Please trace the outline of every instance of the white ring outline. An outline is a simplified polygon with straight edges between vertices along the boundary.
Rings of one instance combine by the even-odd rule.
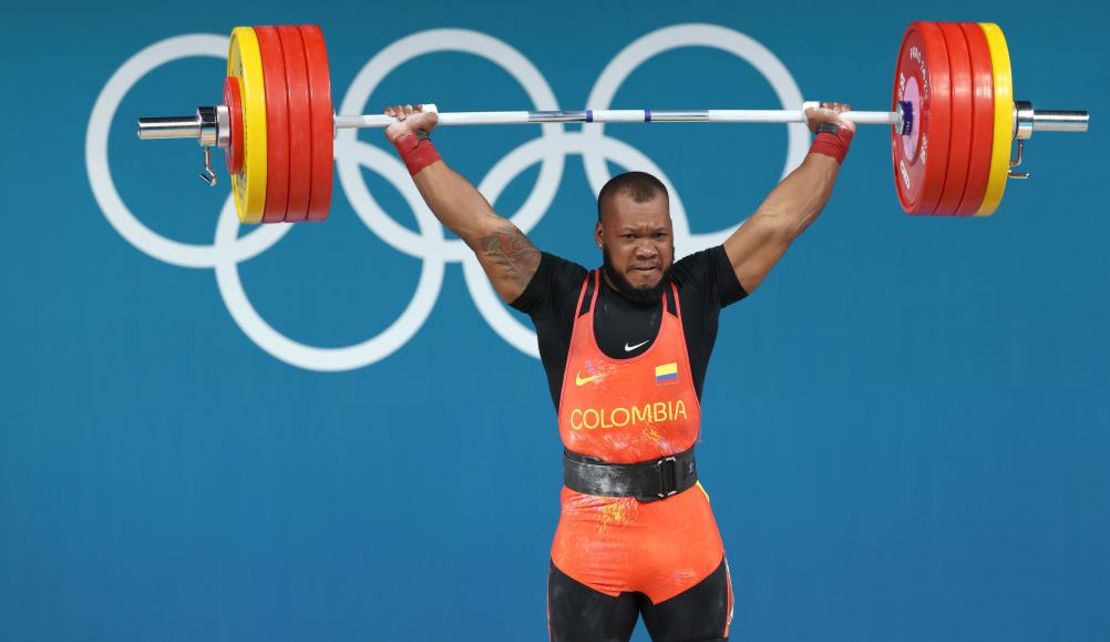
[[[305,345],[280,334],[258,314],[247,297],[238,273],[237,265],[270,248],[293,228],[289,225],[262,225],[243,237],[238,237],[239,225],[232,197],[226,201],[217,224],[215,242],[211,245],[187,244],[158,235],[140,222],[122,201],[108,169],[107,143],[113,118],[125,95],[145,75],[169,62],[198,56],[226,59],[227,37],[205,34],[192,34],[169,38],[147,47],[128,59],[108,81],[98,97],[90,117],[86,140],[86,163],[91,187],[105,217],[125,240],[141,251],[163,262],[190,268],[215,268],[218,288],[229,313],[247,336],[264,351],[289,364],[309,370],[338,371],[363,367],[388,356],[407,343],[422,327],[438,299],[446,263],[437,257],[424,257],[421,275],[412,300],[399,317],[381,333],[358,344],[337,348],[323,348]],[[355,148],[356,160],[380,172],[396,186],[413,209],[423,238],[431,238],[436,245],[443,242],[442,227],[426,207],[415,207],[423,202],[399,160],[370,145],[362,143]]]
[[[340,107],[340,113],[363,113],[373,92],[386,76],[405,62],[430,53],[453,52],[468,53],[487,60],[507,71],[522,87],[538,110],[558,110],[557,101],[551,88],[539,70],[520,52],[503,41],[483,33],[462,29],[434,29],[416,33],[392,43],[367,62],[355,77]],[[340,181],[354,209],[372,231],[397,250],[419,258],[430,252],[439,252],[444,261],[462,262],[471,251],[462,240],[445,240],[439,248],[431,248],[410,230],[398,223],[384,211],[374,198],[363,180],[358,167],[337,154],[336,166]],[[562,179],[565,157],[552,155],[545,158],[533,190],[516,214],[507,218],[526,234],[539,222],[554,199]],[[337,146],[350,144],[357,140],[358,131],[354,129],[342,129],[337,132]],[[562,123],[541,124],[542,137],[554,137],[564,132]],[[420,208],[426,210],[427,206],[421,201]]]
[[[225,256],[215,246],[184,243],[159,235],[139,221],[122,200],[109,171],[108,142],[113,118],[124,97],[136,83],[151,71],[167,63],[190,57],[212,57],[226,60],[228,37],[211,34],[189,34],[166,39],[145,48],[128,59],[110,78],[98,96],[91,114],[87,130],[85,151],[87,172],[94,197],[105,217],[121,236],[137,249],[163,262],[189,268],[212,268]],[[270,248],[292,228],[286,225],[267,225],[255,230],[236,241],[230,248],[231,256],[238,261],[247,260]]]
[[[771,85],[784,109],[801,109],[802,94],[788,69],[769,49],[749,36],[738,31],[717,25],[701,23],[689,23],[665,27],[644,35],[629,44],[612,59],[596,80],[587,101],[591,109],[599,110],[608,109],[620,86],[637,67],[657,55],[678,48],[699,46],[716,49],[730,53],[752,65]],[[787,155],[781,178],[784,178],[804,160],[809,144],[809,131],[803,123],[787,124],[788,136]],[[709,247],[721,244],[739,227],[740,223],[715,232],[696,234],[691,233],[687,239],[676,238],[676,256],[682,256],[694,246]],[[603,158],[588,151],[583,156],[587,177],[596,195],[611,177]],[[583,129],[587,136],[597,139],[604,138],[604,123]],[[685,247],[679,252],[680,240]]]
[[[431,214],[400,162],[381,148],[359,141],[354,130],[339,131],[335,148],[340,180],[356,212],[369,229],[398,251],[424,260],[415,296],[399,317],[381,333],[358,344],[337,348],[321,348],[299,343],[277,332],[253,308],[239,279],[238,264],[270,248],[292,228],[287,225],[268,225],[241,237],[232,199],[225,202],[218,221],[214,245],[185,244],[159,235],[142,224],[122,201],[109,172],[107,146],[112,119],[127,92],[143,75],[168,62],[197,55],[226,59],[226,37],[209,34],[191,34],[169,38],[147,47],[129,58],[106,83],[93,107],[86,138],[86,166],[95,199],[111,225],[133,246],[158,260],[189,268],[214,267],[222,298],[234,320],[255,344],[282,361],[310,370],[339,371],[363,367],[387,357],[408,342],[426,322],[441,290],[447,261],[462,263],[466,285],[482,317],[509,344],[532,357],[539,357],[535,333],[516,320],[501,303],[479,263],[461,240],[445,240],[441,224]],[[695,244],[713,245],[721,243],[739,225],[706,234],[691,234],[686,214],[676,189],[648,156],[621,140],[604,135],[604,124],[567,133],[561,123],[541,124],[542,136],[520,145],[494,165],[477,188],[492,203],[523,170],[540,161],[540,176],[524,204],[510,219],[526,234],[542,219],[559,189],[567,153],[580,153],[591,189],[596,193],[609,177],[606,161],[612,159],[627,169],[641,169],[657,175],[671,191],[671,213],[675,226],[676,255],[692,251]],[[594,110],[607,108],[622,82],[642,63],[661,52],[688,46],[701,46],[725,50],[747,61],[768,80],[786,109],[801,104],[801,93],[786,67],[764,46],[740,32],[710,24],[681,24],[653,31],[630,43],[608,64],[593,86],[588,102]],[[538,110],[558,110],[556,99],[542,74],[521,53],[504,42],[480,32],[458,29],[438,29],[415,33],[388,46],[366,64],[355,79],[340,111],[361,111],[376,86],[392,69],[412,58],[432,52],[457,51],[481,56],[507,70],[524,88]],[[419,236],[398,223],[377,205],[361,178],[361,166],[373,168],[398,189],[418,219]],[[783,178],[804,159],[809,134],[801,123],[788,125],[788,149]]]
[[[215,267],[218,288],[231,315],[251,340],[273,356],[289,364],[310,370],[333,372],[355,369],[377,362],[404,346],[422,327],[438,299],[444,278],[445,261],[425,257],[416,290],[408,306],[390,326],[377,335],[357,344],[336,348],[324,348],[306,345],[289,338],[277,331],[261,317],[251,304],[241,283],[237,261],[221,260]],[[443,240],[442,228],[431,212],[415,207],[420,197],[414,187],[401,192],[414,210],[421,233],[434,242]],[[216,232],[216,247],[235,242],[240,226],[233,199],[229,198],[221,213]],[[406,169],[395,157],[384,167],[377,168],[387,180],[395,184],[399,181],[412,184]],[[355,148],[359,162],[372,167],[379,158],[371,145],[359,142]]]
[[[608,159],[612,159],[627,170],[641,170],[652,174],[661,180],[672,195],[671,212],[677,246],[679,235],[689,236],[689,226],[684,210],[676,206],[675,188],[663,171],[648,157],[634,147],[619,139],[611,137],[594,140],[578,132],[568,132],[557,138],[537,138],[522,145],[501,160],[482,182],[479,191],[493,204],[508,184],[524,170],[542,160],[545,147],[553,146],[563,154],[584,154],[588,148]],[[535,332],[518,321],[504,306],[475,256],[471,252],[462,262],[466,284],[481,315],[492,328],[509,344],[528,355],[539,358],[537,339]],[[517,172],[510,174],[502,165],[517,165]]]

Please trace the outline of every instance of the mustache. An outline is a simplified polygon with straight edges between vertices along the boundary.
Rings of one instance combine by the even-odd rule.
[[[640,264],[644,266],[659,269],[662,274],[660,280],[656,285],[645,288],[636,288],[626,279],[624,275],[617,271],[612,263],[610,255],[607,248],[603,248],[603,268],[617,291],[622,297],[638,305],[652,305],[659,302],[664,290],[669,283],[670,269],[663,271],[661,259],[651,263]]]

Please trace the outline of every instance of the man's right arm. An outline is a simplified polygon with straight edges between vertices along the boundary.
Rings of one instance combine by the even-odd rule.
[[[501,299],[509,304],[520,296],[538,268],[541,256],[540,252],[515,225],[495,212],[487,201],[468,180],[453,170],[441,158],[416,170],[413,180],[430,209],[441,223],[461,238],[474,252]],[[386,129],[386,136],[392,144],[403,136],[416,134],[425,137],[433,130],[438,119],[434,113],[423,113],[418,107],[405,106],[387,109],[385,113],[401,121]]]
[[[753,292],[782,257],[794,240],[812,224],[828,201],[840,169],[840,164],[855,130],[854,124],[841,118],[839,114],[850,109],[847,104],[829,103],[829,107],[811,108],[805,112],[810,129],[816,133],[823,125],[831,125],[839,134],[818,134],[819,148],[816,143],[801,165],[782,181],[761,204],[755,213],[724,242],[724,247],[734,268],[737,278],[747,292]],[[840,152],[840,157],[833,156],[823,136],[837,142],[833,149]]]

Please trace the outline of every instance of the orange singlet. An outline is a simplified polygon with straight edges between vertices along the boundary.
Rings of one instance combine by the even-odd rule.
[[[589,273],[581,289],[558,407],[559,432],[566,450],[610,463],[632,463],[656,460],[693,448],[700,432],[700,404],[693,379],[683,331],[677,287],[670,282],[663,296],[664,311],[656,339],[645,353],[626,359],[609,358],[599,349],[594,332],[594,315],[600,282],[599,270]],[[694,587],[725,565],[723,545],[707,496],[700,484],[663,500],[646,502],[630,497],[602,497],[583,494],[564,487],[561,494],[562,509],[551,552],[552,563],[562,574],[605,595],[616,597],[624,593],[640,593],[657,605]],[[732,590],[728,590],[728,613],[732,613]],[[720,635],[727,636],[728,620]]]

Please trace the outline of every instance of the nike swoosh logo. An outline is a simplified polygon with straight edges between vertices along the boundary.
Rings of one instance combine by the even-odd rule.
[[[580,387],[601,377],[601,375],[597,374],[593,375],[583,378],[580,373],[576,373],[576,385]]]
[[[650,339],[642,342],[633,346],[629,346],[626,342],[624,349],[627,353],[635,350],[645,345],[650,342]]]

